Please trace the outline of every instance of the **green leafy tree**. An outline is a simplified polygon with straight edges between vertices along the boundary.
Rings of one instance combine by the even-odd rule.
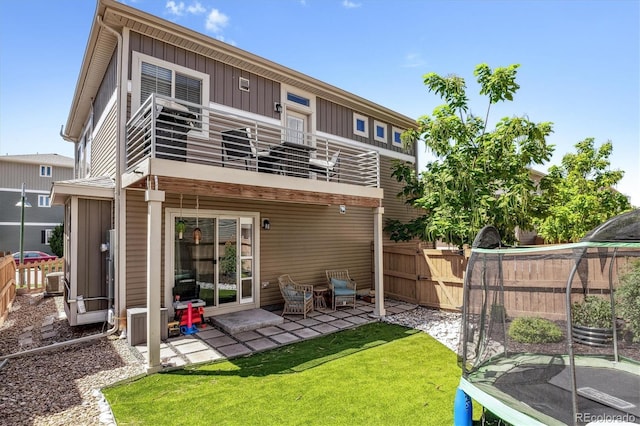
[[[547,242],[553,243],[562,242],[574,242],[580,240],[586,233],[612,217],[632,208],[627,197],[612,188],[623,178],[624,171],[609,169],[610,164],[609,160],[613,147],[611,142],[606,142],[596,149],[593,138],[587,138],[575,145],[576,153],[565,154],[560,165],[550,167],[547,176],[543,177],[540,183],[541,194],[539,198],[539,208],[538,217],[535,221],[538,234]]]
[[[62,224],[56,226],[53,230],[51,235],[49,239],[49,243],[51,250],[55,255],[59,257],[63,257],[64,252],[63,245],[63,241],[64,229]]]
[[[424,141],[427,149],[435,158],[420,175],[416,175],[411,164],[396,162],[393,167],[393,176],[405,186],[400,194],[408,204],[423,211],[423,215],[408,223],[389,221],[385,227],[395,241],[417,238],[432,241],[438,239],[460,246],[470,243],[483,226],[490,224],[496,227],[506,242],[514,241],[516,227],[527,230],[532,228],[531,217],[535,187],[530,177],[529,167],[549,160],[554,148],[546,143],[546,138],[552,131],[551,122],[533,123],[525,117],[506,117],[499,120],[493,129],[486,128],[491,106],[500,102],[511,101],[519,86],[516,82],[517,64],[492,70],[487,64],[480,64],[473,71],[481,88],[480,93],[488,98],[488,104],[484,118],[474,115],[470,108],[464,79],[458,76],[441,76],[435,73],[424,75],[424,82],[428,89],[441,97],[445,103],[435,108],[432,115],[419,118],[415,129],[407,130],[403,135],[404,142],[410,145]]]

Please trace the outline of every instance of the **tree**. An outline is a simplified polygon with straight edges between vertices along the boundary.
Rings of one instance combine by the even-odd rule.
[[[62,224],[56,226],[53,230],[51,235],[49,239],[49,245],[53,254],[59,257],[63,257],[64,252],[63,245],[63,241],[64,229]]]
[[[488,97],[488,104],[484,118],[471,114],[464,79],[458,76],[441,76],[431,72],[423,77],[429,91],[439,95],[446,103],[434,109],[432,115],[419,118],[415,129],[409,129],[403,135],[403,141],[410,145],[423,141],[435,158],[420,175],[416,175],[411,164],[395,162],[392,175],[405,185],[399,196],[404,197],[406,203],[423,211],[423,215],[408,223],[389,221],[385,227],[395,241],[417,238],[432,241],[438,239],[460,246],[470,243],[483,226],[490,224],[496,227],[506,242],[514,241],[516,227],[527,230],[532,228],[531,217],[535,187],[530,177],[529,167],[549,160],[554,148],[546,143],[546,138],[552,131],[551,122],[533,123],[525,117],[505,117],[498,121],[493,130],[486,129],[491,106],[500,102],[511,101],[519,86],[516,82],[517,64],[491,70],[487,64],[480,64],[473,71],[481,88],[480,94]]]
[[[610,163],[609,158],[612,152],[613,147],[611,142],[606,142],[596,149],[593,138],[587,138],[575,145],[576,153],[565,154],[560,166],[551,166],[547,176],[543,177],[540,183],[541,194],[538,199],[539,206],[538,217],[535,221],[537,232],[545,241],[553,243],[578,241],[589,231],[612,217],[629,210],[631,206],[627,197],[612,188],[623,178],[624,172],[619,170],[609,170]]]

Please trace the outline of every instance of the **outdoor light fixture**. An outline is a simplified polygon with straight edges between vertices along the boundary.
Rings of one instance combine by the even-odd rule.
[[[346,206],[344,205],[340,205],[339,209],[340,213],[341,214],[345,214],[346,212]]]
[[[270,230],[270,220],[267,218],[266,218],[262,220],[262,228],[265,230]]]
[[[22,264],[24,260],[24,252],[23,248],[24,244],[24,209],[32,207],[28,200],[26,199],[25,186],[24,181],[22,184],[21,199],[17,204],[16,202],[16,207],[21,207],[21,211],[20,234],[19,248],[20,256],[20,264]]]
[[[278,114],[282,113],[283,109],[282,105],[280,103],[276,102],[275,104],[274,102],[274,111],[278,113]]]

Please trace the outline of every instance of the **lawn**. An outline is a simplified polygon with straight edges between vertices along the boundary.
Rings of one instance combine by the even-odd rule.
[[[455,353],[425,333],[399,326],[383,323],[373,323],[318,338],[300,342],[242,358],[190,367],[145,377],[103,390],[119,425],[415,425],[450,425],[453,421],[453,400],[460,376]]]

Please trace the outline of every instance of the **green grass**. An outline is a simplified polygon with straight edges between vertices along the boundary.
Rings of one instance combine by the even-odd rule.
[[[424,333],[396,325],[375,323],[237,359],[196,366],[148,376],[103,390],[119,425],[406,425],[447,425],[453,422],[453,401],[460,376],[455,353]]]

